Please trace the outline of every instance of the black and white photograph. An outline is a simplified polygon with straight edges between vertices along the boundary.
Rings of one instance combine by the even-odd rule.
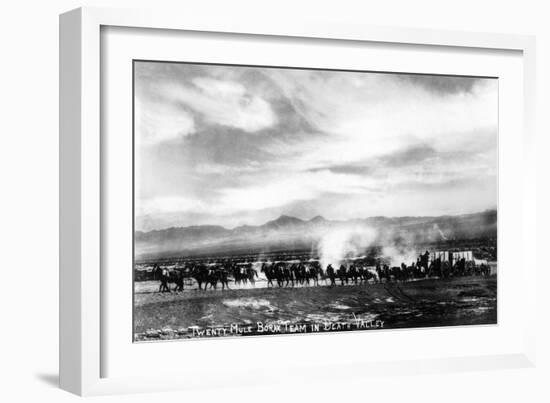
[[[367,71],[332,70],[302,67],[225,65],[171,61],[133,60],[133,342],[233,337],[290,335],[318,333],[497,324],[498,78]]]

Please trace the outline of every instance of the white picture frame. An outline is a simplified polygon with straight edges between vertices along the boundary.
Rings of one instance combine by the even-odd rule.
[[[157,376],[104,376],[105,341],[102,329],[102,317],[108,315],[108,307],[104,302],[101,267],[104,263],[102,232],[102,195],[106,173],[103,163],[101,104],[101,30],[105,27],[124,27],[249,35],[263,37],[299,38],[473,49],[480,52],[494,50],[521,52],[523,75],[523,133],[517,134],[523,150],[522,158],[515,161],[521,168],[521,189],[517,206],[521,206],[521,227],[522,250],[526,250],[528,242],[533,242],[536,221],[535,198],[534,117],[535,87],[535,40],[531,36],[375,27],[305,20],[299,24],[266,19],[216,19],[147,10],[120,10],[97,8],[81,8],[61,15],[60,23],[60,384],[62,388],[80,395],[90,395],[222,386],[236,381],[232,376],[223,377],[215,373],[205,380],[206,368],[199,368],[193,375],[182,376],[188,363],[180,363],[181,369]],[[338,368],[338,376],[367,376],[371,374],[396,374],[533,366],[535,361],[535,283],[524,280],[521,291],[528,314],[521,323],[522,343],[500,354],[482,354],[460,357],[438,357],[368,362],[359,356],[329,365]],[[305,374],[294,359],[277,378],[290,381],[296,376],[320,380],[326,377],[326,367],[315,366]],[[535,254],[531,253],[523,259],[522,278],[536,278]],[[273,381],[269,376],[259,376],[251,380],[238,378],[239,385]],[[292,339],[286,339],[286,343],[299,343]]]

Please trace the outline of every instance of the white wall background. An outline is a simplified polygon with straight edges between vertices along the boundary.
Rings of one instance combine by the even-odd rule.
[[[547,118],[550,108],[550,12],[545,1],[454,0],[339,1],[279,0],[261,1],[167,0],[71,1],[10,0],[0,4],[0,196],[0,265],[2,269],[0,297],[0,393],[6,402],[21,401],[61,402],[77,400],[74,396],[57,389],[58,261],[58,14],[81,5],[120,7],[179,7],[183,12],[231,15],[245,13],[250,16],[267,13],[275,19],[300,19],[310,15],[328,20],[351,21],[368,24],[531,34],[537,35],[538,92],[537,96],[539,185],[538,204],[539,229],[538,234],[540,277],[532,280],[539,283],[540,321],[538,350],[539,364],[537,369],[390,378],[382,377],[336,385],[306,385],[302,388],[271,388],[219,390],[202,392],[94,398],[103,401],[158,401],[162,399],[178,400],[233,401],[341,401],[349,399],[365,401],[401,401],[410,399],[428,402],[513,401],[550,401],[549,383],[550,379],[550,304],[547,289],[549,268],[542,258],[548,237],[543,229],[549,222],[546,208],[549,204],[548,182],[550,143],[550,127]]]

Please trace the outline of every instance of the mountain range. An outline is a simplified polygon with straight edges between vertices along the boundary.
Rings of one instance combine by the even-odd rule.
[[[286,215],[282,215],[276,219],[257,226],[245,225],[230,229],[214,225],[203,225],[183,227],[174,227],[146,232],[136,231],[134,236],[136,258],[146,258],[214,253],[261,250],[305,249],[314,247],[318,242],[336,231],[343,234],[350,231],[354,233],[368,230],[370,234],[376,234],[368,241],[373,245],[418,244],[444,241],[483,238],[496,238],[497,230],[497,210],[488,210],[478,213],[455,215],[411,217],[388,217],[380,216],[342,221],[336,220],[328,220],[321,216],[306,220]]]

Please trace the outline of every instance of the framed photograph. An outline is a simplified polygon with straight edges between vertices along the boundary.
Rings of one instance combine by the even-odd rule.
[[[253,384],[307,378],[322,380],[383,373],[394,374],[534,366],[534,296],[535,256],[530,249],[535,233],[533,133],[534,71],[534,39],[528,36],[370,27],[309,21],[296,25],[283,22],[205,19],[155,12],[94,9],[74,10],[60,16],[60,384],[65,390],[84,395]],[[254,379],[239,376],[243,371],[255,373]]]

